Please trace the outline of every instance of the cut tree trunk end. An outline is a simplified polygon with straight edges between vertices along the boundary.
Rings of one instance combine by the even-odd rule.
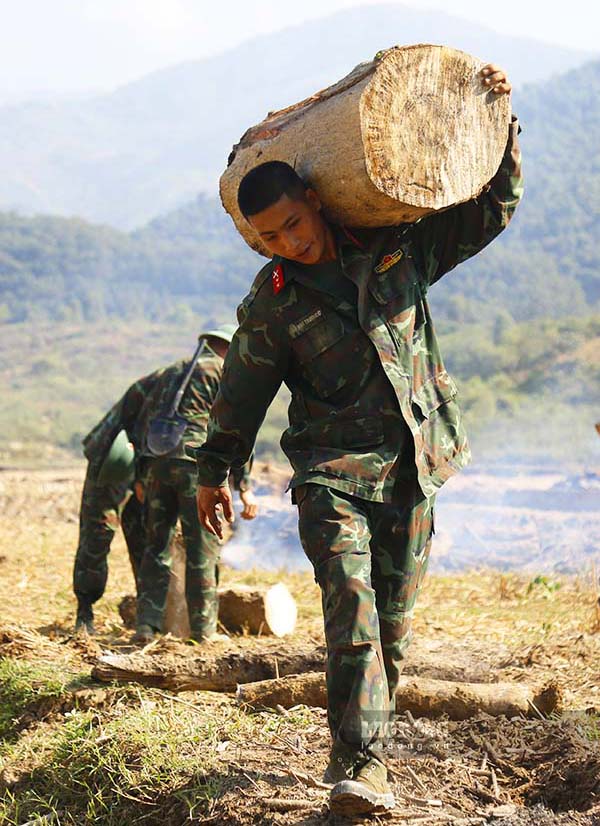
[[[281,582],[273,586],[257,586],[237,585],[219,590],[219,622],[228,632],[258,635],[269,635],[280,637],[290,634],[294,631],[297,619],[297,605],[287,587]],[[174,544],[170,584],[163,628],[164,632],[183,639],[189,639],[190,630],[185,592],[185,552],[178,546]],[[136,615],[136,598],[131,595],[124,596],[119,605],[119,612],[126,627],[135,627]]]
[[[249,246],[266,255],[267,251],[237,207],[237,190],[243,175],[258,164],[273,160],[287,161],[318,194],[328,218],[335,223],[356,227],[397,225],[475,197],[498,170],[506,144],[510,117],[510,96],[498,95],[484,88],[479,74],[484,62],[463,52],[442,46],[418,45],[391,48],[379,54],[373,62],[361,64],[338,83],[286,109],[269,114],[263,122],[247,130],[230,155],[229,164],[220,181],[221,201]]]
[[[295,627],[297,618],[297,605],[287,587],[282,582],[274,586],[265,587],[237,585],[227,589],[219,589],[219,620],[227,630],[246,632],[252,634],[270,634],[279,637],[292,633]]]
[[[396,709],[398,713],[408,711],[417,717],[421,716],[434,718],[445,715],[454,720],[463,720],[482,712],[495,716],[536,716],[558,710],[563,702],[558,687],[552,682],[540,690],[519,684],[505,683],[461,683],[415,677],[402,677],[396,694]],[[287,708],[300,704],[326,708],[327,696],[325,677],[323,673],[314,672],[287,676],[238,686],[236,695],[239,702],[252,707]]]

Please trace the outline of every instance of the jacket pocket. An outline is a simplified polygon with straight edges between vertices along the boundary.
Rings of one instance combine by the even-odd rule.
[[[412,403],[418,406],[422,414],[425,418],[429,418],[429,415],[445,403],[454,399],[458,391],[455,382],[447,372],[443,371],[431,379],[420,386],[417,390],[413,392]]]
[[[294,340],[292,345],[302,372],[307,382],[314,390],[319,398],[327,398],[347,384],[348,379],[344,372],[347,367],[347,363],[344,357],[343,347],[335,347],[344,338],[345,330],[342,319],[334,315],[330,315]]]
[[[281,445],[284,451],[305,450],[311,448],[328,448],[347,451],[350,453],[363,451],[380,446],[385,440],[385,433],[382,419],[378,417],[363,417],[354,419],[340,420],[332,416],[332,421],[322,420],[312,422],[300,427],[290,427],[282,436]]]
[[[372,295],[379,304],[385,304],[407,294],[410,290],[416,279],[413,262],[405,244],[394,249],[396,242],[392,246],[392,250],[380,258],[379,262],[375,261],[375,266],[369,279],[368,288]]]
[[[297,338],[293,343],[294,350],[301,364],[307,364],[334,345],[344,336],[344,325],[340,318],[332,315],[326,317]]]

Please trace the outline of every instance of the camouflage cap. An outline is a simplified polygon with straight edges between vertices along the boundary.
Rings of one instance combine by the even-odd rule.
[[[199,335],[199,339],[210,338],[217,338],[225,341],[230,344],[233,336],[237,329],[237,325],[233,324],[224,324],[219,327],[208,331],[204,331]]]

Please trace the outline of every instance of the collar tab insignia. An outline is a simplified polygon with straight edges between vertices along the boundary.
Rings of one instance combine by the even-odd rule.
[[[273,293],[276,295],[282,290],[285,284],[283,269],[282,265],[278,263],[273,270],[272,275],[272,281]]]

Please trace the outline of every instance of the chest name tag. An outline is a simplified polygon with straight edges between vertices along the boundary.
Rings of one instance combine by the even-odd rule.
[[[381,274],[385,272],[401,260],[404,254],[402,248],[401,248],[390,254],[386,254],[375,268],[375,273]]]
[[[292,338],[296,338],[304,333],[317,323],[323,316],[323,312],[321,308],[318,308],[297,322],[290,324],[288,328],[289,333]]]

